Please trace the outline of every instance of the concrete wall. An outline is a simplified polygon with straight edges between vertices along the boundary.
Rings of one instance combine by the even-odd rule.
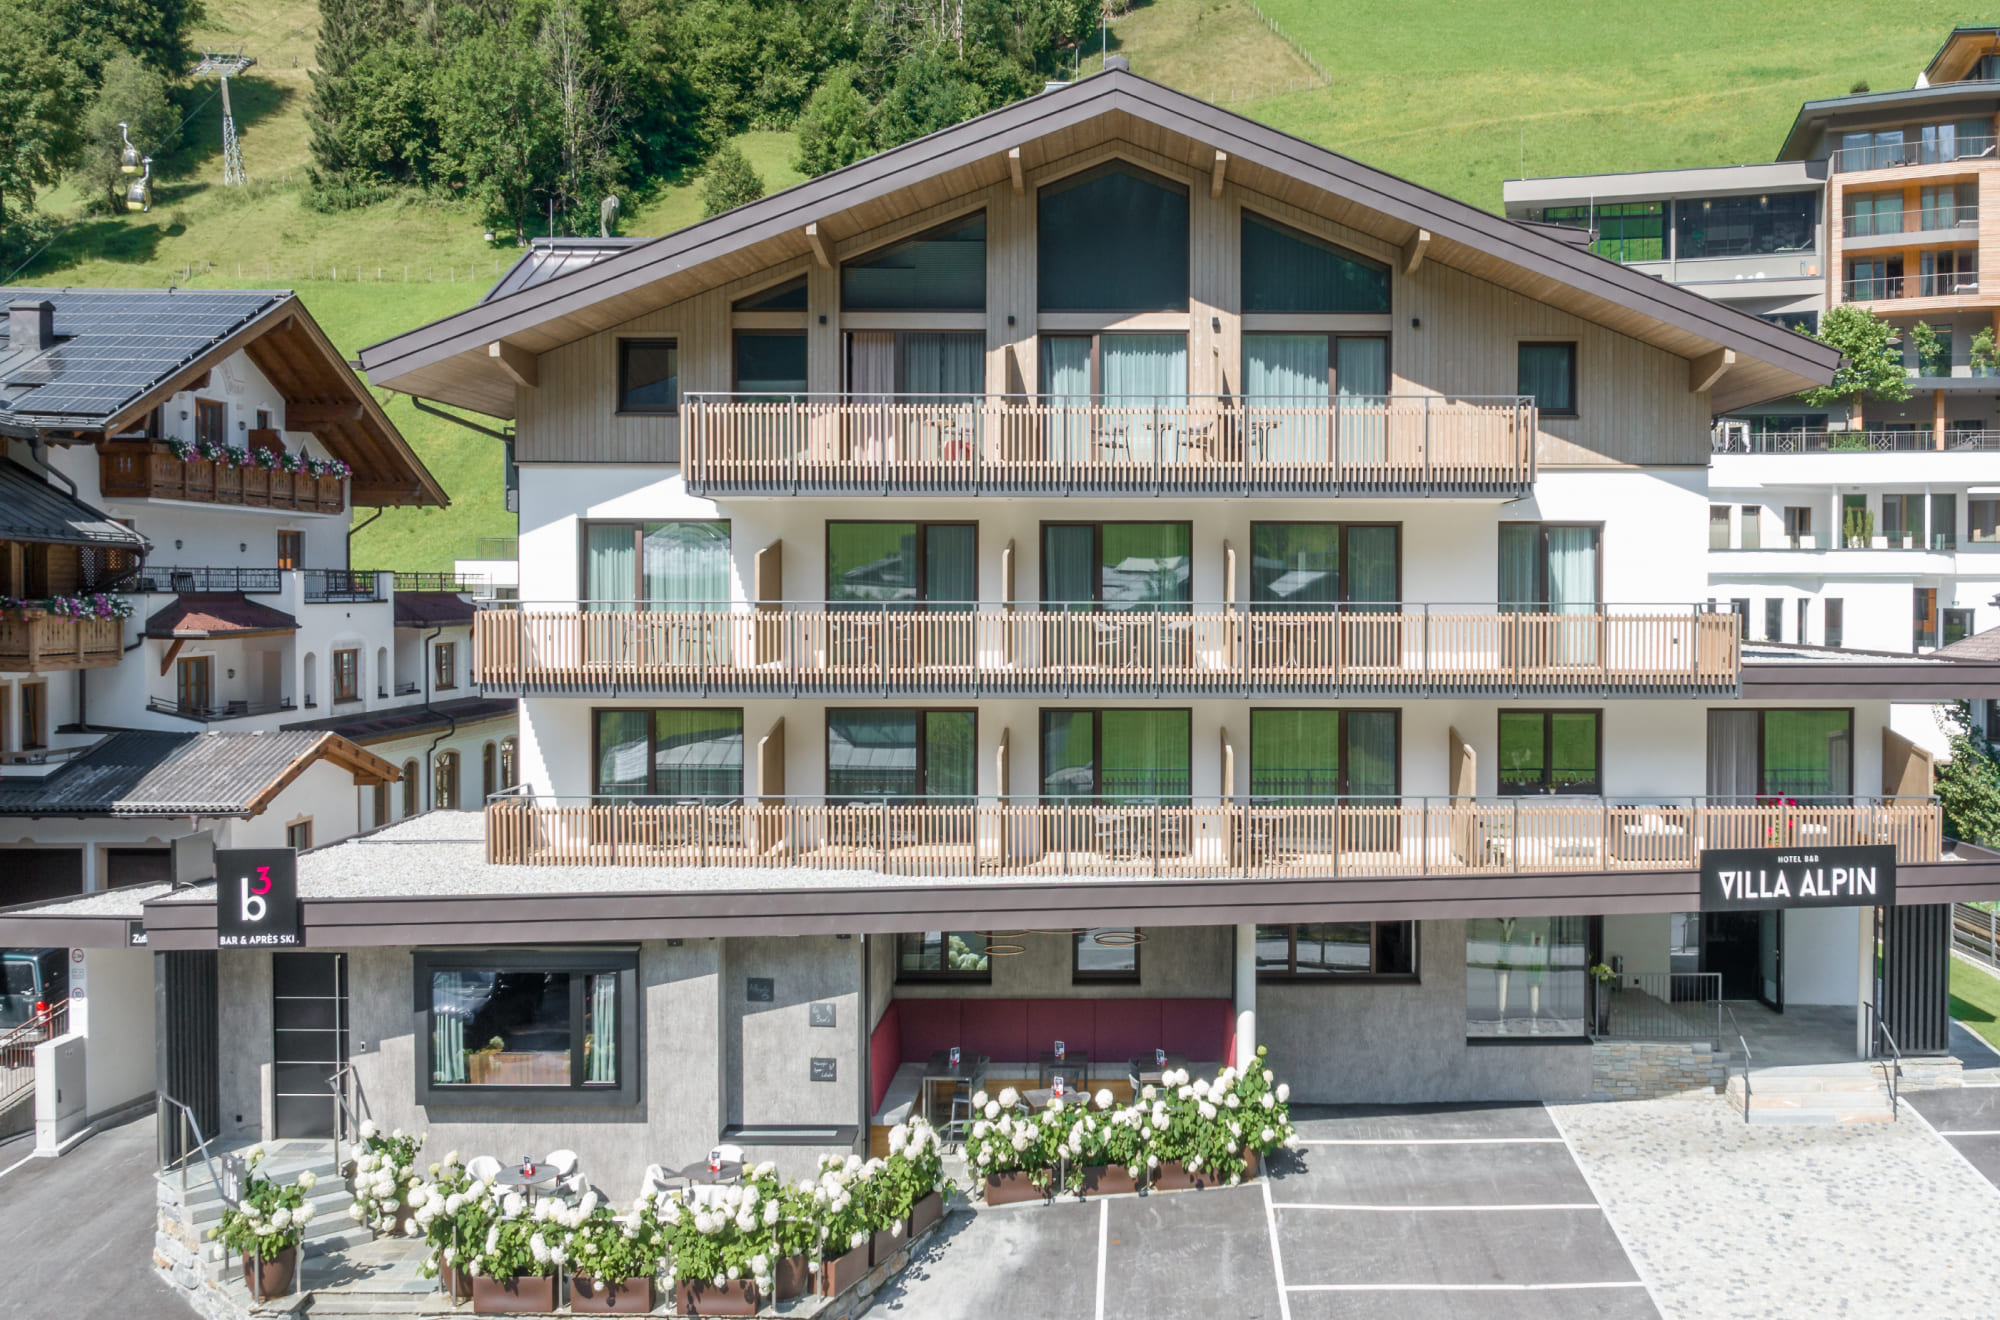
[[[1516,1042],[1469,1045],[1466,1032],[1465,923],[1452,920],[1420,923],[1420,983],[1261,983],[1258,987],[1258,1030],[1275,1070],[1290,1081],[1295,1103],[1404,1103],[1433,1101],[1579,1099],[1592,1094],[1591,1047],[1586,1043],[1530,1044]]]
[[[1606,915],[1603,919],[1603,958],[1608,965],[1615,956],[1623,956],[1623,972],[1628,975],[1661,974],[1671,971],[1669,953],[1669,914]]]
[[[218,954],[219,1122],[223,1140],[256,1139],[273,1135],[273,1117],[266,1099],[270,1096],[274,1039],[271,954],[266,951],[223,950]]]
[[[86,950],[83,967],[85,991],[82,1003],[72,1003],[71,1030],[88,1037],[88,1112],[95,1116],[151,1094],[155,1088],[155,1024],[152,1008],[154,978],[153,955],[146,949],[101,948]]]
[[[721,1000],[724,1050],[721,1083],[726,1123],[759,1125],[848,1124],[858,1122],[861,1072],[857,1018],[861,1010],[862,947],[856,938],[814,937],[725,940]],[[750,978],[769,978],[774,998],[769,1002],[751,1002],[746,989]],[[813,1081],[809,1067],[813,1058],[835,1060],[835,1081]],[[810,1025],[809,1010],[813,1003],[832,1005],[835,1022],[830,1027]]]
[[[1784,912],[1783,1001],[1787,1007],[1812,1004],[1854,1007],[1860,998],[1860,908],[1800,909]]]

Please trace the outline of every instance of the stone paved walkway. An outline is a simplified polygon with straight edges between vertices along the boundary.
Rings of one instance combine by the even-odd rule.
[[[1997,1312],[1992,1273],[1993,1247],[2000,1238],[2000,1189],[1985,1181],[1921,1119],[1861,1127],[1748,1126],[1726,1099],[1706,1097],[1549,1107],[1667,1320],[1829,1320],[1987,1320]]]

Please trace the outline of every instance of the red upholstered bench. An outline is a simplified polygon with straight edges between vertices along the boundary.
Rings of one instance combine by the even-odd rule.
[[[876,1089],[886,1086],[885,1076],[900,1062],[925,1062],[933,1051],[955,1046],[1003,1062],[1029,1062],[1061,1038],[1069,1048],[1089,1052],[1097,1075],[1120,1075],[1125,1060],[1163,1049],[1199,1062],[1232,1062],[1234,1017],[1231,1000],[1220,998],[1013,999],[956,997],[952,998],[898,998],[892,1002],[871,1037],[870,1061]]]

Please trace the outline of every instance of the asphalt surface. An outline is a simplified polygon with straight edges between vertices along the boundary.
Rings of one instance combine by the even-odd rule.
[[[153,1273],[151,1262],[156,1220],[153,1168],[155,1155],[153,1115],[150,1111],[89,1137],[60,1159],[32,1159],[32,1135],[0,1144],[0,1183],[0,1260],[6,1263],[8,1301],[0,1304],[0,1314],[61,1314],[65,1320],[147,1320],[192,1314],[179,1296]]]
[[[2000,1086],[1966,1086],[1959,1088],[1902,1094],[1901,1103],[1917,1112],[1978,1171],[1996,1186],[2000,1186]]]

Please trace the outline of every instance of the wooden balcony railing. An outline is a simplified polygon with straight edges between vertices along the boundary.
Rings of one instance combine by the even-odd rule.
[[[44,672],[115,667],[122,656],[122,627],[119,619],[81,619],[52,615],[38,609],[8,610],[0,615],[0,672]]]
[[[637,603],[539,607],[508,602],[479,612],[474,629],[475,681],[493,693],[543,694],[1102,696],[1477,695],[1735,695],[1740,677],[1739,623],[1734,613],[1695,606],[1599,606],[1552,613],[1546,605],[1506,611],[1495,605],[1349,604],[1314,612],[1212,604],[1075,613],[1060,605],[902,607],[790,605],[647,608]]]
[[[799,395],[783,397],[694,393],[687,397],[682,441],[688,490],[699,495],[873,494],[1332,495],[1514,497],[1532,487],[1538,414],[1529,396],[1345,396],[1331,402],[1182,396],[1145,401],[1070,396]]]
[[[1938,860],[1943,820],[1935,798],[1842,799],[1807,805],[1692,798],[1620,803],[1596,798],[1359,798],[1311,800],[1310,805],[1261,805],[1240,800],[1166,804],[1079,798],[845,802],[819,798],[683,801],[537,798],[498,795],[486,804],[487,861],[496,864],[787,868],[940,877],[1052,876],[1185,879],[1369,877],[1693,869],[1703,849],[1892,844],[1903,863]]]
[[[198,459],[182,462],[164,444],[142,443],[109,443],[100,447],[100,492],[105,499],[150,498],[268,508],[306,513],[339,514],[346,506],[346,479],[235,466]]]

